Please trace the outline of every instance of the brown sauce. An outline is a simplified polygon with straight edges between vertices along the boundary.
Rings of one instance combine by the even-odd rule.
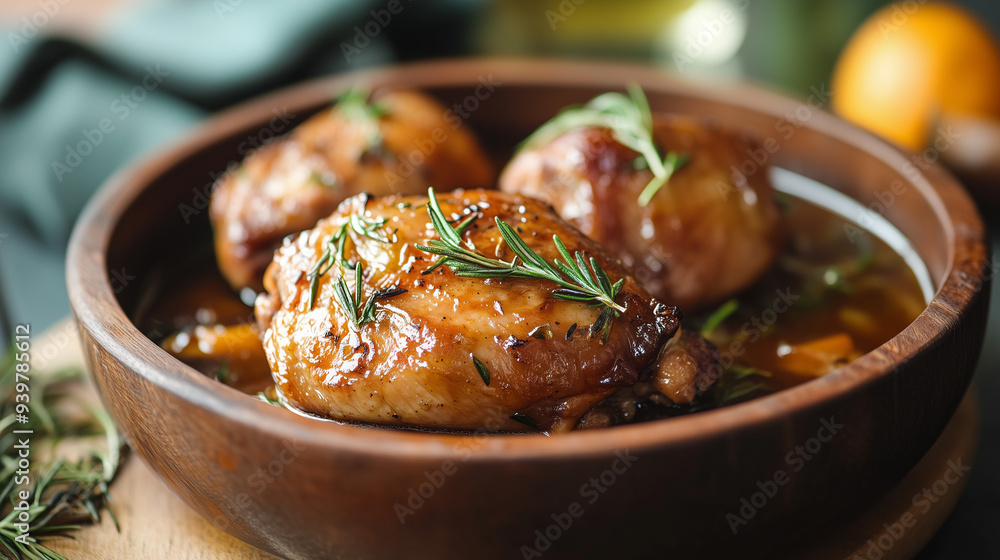
[[[686,321],[689,327],[701,327],[704,335],[719,347],[723,366],[727,367],[716,398],[727,404],[796,385],[831,372],[883,344],[910,324],[926,306],[922,290],[915,274],[902,257],[878,237],[862,231],[850,237],[845,232],[844,219],[807,201],[785,196],[790,240],[780,260],[750,288],[716,311],[716,317],[726,317],[712,329],[706,323],[714,313],[703,313]]]

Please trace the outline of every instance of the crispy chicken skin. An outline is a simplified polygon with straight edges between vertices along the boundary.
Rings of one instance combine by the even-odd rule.
[[[500,190],[537,197],[550,203],[562,217],[631,266],[637,280],[654,296],[690,312],[709,306],[748,286],[769,267],[780,251],[785,237],[781,212],[776,205],[766,166],[753,165],[757,171],[746,177],[740,169],[756,147],[749,141],[693,118],[654,116],[653,135],[663,150],[691,155],[691,159],[679,168],[645,208],[636,201],[653,174],[646,169],[635,169],[637,153],[617,142],[608,129],[572,129],[540,148],[519,153],[508,165],[500,178]]]
[[[263,273],[284,236],[310,228],[321,218],[329,215],[345,198],[364,192],[376,195],[424,192],[429,184],[444,190],[460,187],[491,187],[494,176],[492,167],[472,133],[458,122],[446,120],[447,110],[425,94],[409,91],[394,91],[375,99],[385,113],[376,117],[377,129],[373,138],[371,123],[344,111],[338,105],[307,120],[288,135],[251,153],[239,168],[219,179],[209,205],[219,268],[232,287],[261,289]]]
[[[554,282],[535,279],[486,279],[458,277],[447,265],[422,275],[438,258],[414,247],[438,237],[428,218],[425,197],[350,198],[314,228],[284,242],[264,276],[266,292],[257,298],[256,310],[265,349],[278,390],[288,404],[303,411],[332,419],[415,427],[522,431],[530,429],[510,416],[530,417],[541,430],[556,432],[572,429],[584,413],[620,388],[630,386],[653,374],[660,351],[679,328],[680,311],[657,302],[630,276],[620,262],[560,218],[549,206],[532,198],[484,190],[457,191],[437,197],[449,220],[471,211],[480,215],[463,235],[485,256],[509,261],[514,255],[500,237],[494,216],[515,227],[528,246],[549,262],[559,256],[552,237],[556,233],[569,249],[593,256],[614,282],[626,278],[616,300],[627,310],[613,321],[607,341],[588,334],[600,311],[590,304],[553,298]],[[381,289],[398,288],[407,292],[377,301],[375,319],[354,328],[335,294],[335,283],[342,273],[353,294],[356,278],[352,267],[334,267],[320,277],[314,305],[311,309],[309,272],[321,259],[326,241],[354,214],[388,220],[379,231],[391,238],[385,243],[350,232],[344,255],[349,262],[361,261],[364,298]],[[483,363],[491,378],[488,386],[477,370],[472,357]]]

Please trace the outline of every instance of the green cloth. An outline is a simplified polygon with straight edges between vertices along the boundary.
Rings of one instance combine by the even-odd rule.
[[[163,148],[212,112],[268,90],[310,77],[392,61],[395,57],[386,36],[396,27],[405,28],[405,22],[392,22],[348,61],[339,45],[353,41],[356,25],[364,26],[387,2],[370,0],[299,0],[279,3],[260,0],[224,0],[202,1],[152,0],[130,4],[88,42],[47,35],[45,26],[27,35],[20,20],[0,24],[0,202],[0,292],[12,321],[30,321],[39,330],[69,313],[64,281],[65,245],[75,219],[91,195],[112,173],[134,160]]]
[[[112,20],[93,44],[82,45],[39,34],[29,39],[17,28],[4,32],[8,45],[0,56],[0,201],[5,211],[22,215],[47,244],[56,248],[67,239],[73,220],[91,194],[116,168],[173,140],[212,110],[321,67],[321,58],[329,59],[324,70],[347,68],[347,60],[336,47],[377,3],[365,0],[302,0],[288,3],[226,0],[191,2],[159,0],[139,3]],[[351,66],[387,60],[386,48],[369,44]]]

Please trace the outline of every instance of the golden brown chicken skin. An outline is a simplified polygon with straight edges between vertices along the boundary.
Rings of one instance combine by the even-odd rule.
[[[493,170],[472,132],[455,120],[447,120],[448,110],[426,95],[410,91],[394,91],[377,98],[371,103],[343,101],[306,121],[287,136],[252,152],[240,167],[222,177],[214,189],[209,210],[215,234],[216,254],[221,272],[235,290],[247,287],[260,290],[263,272],[283,237],[313,227],[318,219],[329,215],[345,198],[364,192],[376,195],[425,192],[428,184],[443,188],[492,186]]]
[[[473,189],[436,196],[449,221],[470,213],[477,216],[461,237],[487,258],[510,261],[514,255],[497,230],[496,216],[516,229],[527,245],[548,262],[559,257],[552,235],[558,235],[570,252],[579,251],[595,259],[612,281],[625,280],[614,301],[626,308],[611,324],[606,340],[591,331],[601,309],[587,303],[554,298],[555,282],[543,279],[461,278],[447,265],[425,274],[438,257],[415,247],[440,238],[427,215],[427,197],[350,198],[313,229],[285,241],[265,274],[266,293],[257,298],[256,311],[276,385],[286,404],[306,412],[333,419],[427,428],[509,430],[529,430],[533,422],[541,431],[568,431],[592,407],[619,389],[637,383],[644,372],[653,376],[659,352],[679,328],[679,311],[655,301],[627,272],[621,263],[554,213],[548,205],[525,196]],[[353,294],[358,280],[352,266],[362,264],[362,302],[378,290],[392,295],[377,300],[372,318],[357,328],[335,293],[339,277]],[[350,265],[330,268],[318,280],[311,305],[310,274],[343,227],[347,234],[343,255]],[[379,241],[359,234],[349,224],[352,214],[383,225],[376,231],[388,240]],[[480,361],[490,383],[474,362]]]
[[[539,148],[520,152],[509,164],[500,177],[500,190],[537,197],[550,203],[561,216],[631,266],[637,280],[654,296],[691,312],[720,301],[751,284],[777,258],[784,240],[782,215],[774,197],[766,165],[747,177],[738,170],[755,147],[747,140],[693,118],[655,116],[652,135],[662,149],[690,156],[644,208],[638,202],[639,196],[653,176],[647,169],[635,169],[638,153],[617,142],[609,129],[588,128],[571,130]]]

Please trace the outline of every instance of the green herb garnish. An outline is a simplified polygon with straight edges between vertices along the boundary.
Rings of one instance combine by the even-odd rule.
[[[717,406],[724,406],[737,403],[769,392],[768,386],[759,378],[772,378],[772,372],[742,365],[733,365],[724,372],[723,377],[719,382],[720,386],[724,387],[717,401]]]
[[[374,320],[376,315],[375,302],[380,299],[390,298],[406,292],[407,290],[394,287],[376,291],[363,302],[363,289],[362,285],[363,271],[362,265],[359,261],[354,267],[355,279],[355,290],[351,292],[342,273],[333,287],[335,298],[347,315],[354,327],[359,329],[365,324]]]
[[[335,188],[340,186],[338,182],[335,174],[329,171],[320,171],[314,170],[310,175],[310,181],[327,188]]]
[[[637,168],[646,167],[651,171],[654,177],[637,198],[639,206],[647,206],[654,196],[669,180],[673,173],[691,159],[689,155],[668,151],[662,158],[653,137],[653,127],[652,116],[648,101],[641,88],[635,82],[627,85],[628,95],[615,92],[606,93],[594,98],[585,105],[566,108],[555,117],[543,125],[523,142],[519,150],[535,148],[548,143],[567,132],[582,128],[605,128],[611,131],[616,141],[640,154],[640,161],[634,162]]]
[[[214,376],[216,380],[222,383],[227,384],[231,381],[231,375],[227,361],[223,361],[216,371]]]
[[[430,269],[446,264],[460,277],[505,279],[509,278],[550,280],[561,287],[552,291],[553,298],[589,303],[603,308],[591,331],[600,333],[602,342],[606,341],[610,331],[611,321],[625,311],[625,307],[614,301],[625,281],[624,277],[612,284],[607,274],[593,257],[587,258],[578,251],[572,257],[558,236],[554,235],[553,240],[565,263],[556,259],[553,264],[546,261],[531,249],[511,226],[496,217],[495,222],[503,239],[516,256],[509,262],[489,258],[478,252],[470,240],[463,244],[461,236],[476,214],[471,215],[462,222],[457,229],[451,225],[441,210],[432,187],[428,191],[428,213],[434,228],[440,238],[429,241],[427,246],[415,245],[419,250],[441,256]]]
[[[343,93],[336,101],[334,109],[361,127],[366,141],[366,152],[376,151],[382,147],[383,139],[378,123],[379,119],[388,113],[388,108],[381,103],[369,103],[370,89],[362,86],[357,86]]]
[[[477,358],[473,355],[470,354],[474,365],[477,371],[487,387],[490,385],[491,377],[489,372],[485,365]]]
[[[268,396],[265,392],[257,392],[257,398],[261,401],[265,403],[269,404],[273,406],[282,407],[282,404],[277,399],[273,399]]]
[[[508,417],[512,420],[516,421],[525,425],[537,431],[541,431],[534,419],[529,416],[525,414],[520,413],[516,413]]]
[[[739,304],[738,300],[734,298],[727,301],[714,311],[705,321],[701,329],[701,336],[705,338],[709,338],[716,328],[720,325],[739,308]]]
[[[345,243],[348,236],[353,232],[358,235],[380,242],[389,243],[389,238],[378,233],[379,229],[383,227],[388,221],[383,218],[368,218],[361,214],[351,214],[348,219],[327,241],[325,250],[319,261],[306,275],[310,282],[308,309],[310,310],[314,308],[319,286],[319,278],[326,274],[333,266],[338,265],[342,268],[351,266],[345,258]]]

